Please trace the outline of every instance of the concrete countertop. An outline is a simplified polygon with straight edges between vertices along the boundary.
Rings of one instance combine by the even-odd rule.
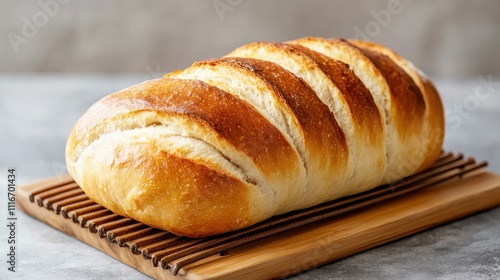
[[[88,75],[0,75],[0,175],[6,179],[7,167],[17,168],[18,185],[65,173],[64,154],[65,141],[73,124],[84,111],[97,100],[110,93],[144,80],[146,75]],[[500,279],[500,207],[390,243],[291,277],[296,279]],[[5,263],[7,250],[7,226],[0,226],[0,263],[0,279],[149,279],[149,277],[78,241],[18,211],[17,254],[19,260],[16,274],[9,272]],[[461,81],[435,81],[447,110],[447,126],[445,149],[460,152],[490,163],[489,170],[500,174],[500,81],[487,76]],[[7,189],[1,186],[0,205],[5,207]],[[0,210],[2,225],[7,219],[7,209]]]

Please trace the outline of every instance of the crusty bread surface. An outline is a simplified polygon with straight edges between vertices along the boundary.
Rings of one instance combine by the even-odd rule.
[[[176,234],[191,237],[201,237],[223,233],[247,227],[275,215],[305,208],[401,179],[432,166],[439,156],[444,136],[444,117],[441,101],[435,88],[426,76],[412,64],[391,50],[377,43],[356,40],[328,39],[307,37],[283,43],[256,42],[240,47],[224,57],[195,63],[189,68],[172,72],[159,79],[149,80],[109,95],[94,104],[76,123],[66,144],[66,161],[70,174],[91,199],[116,213]]]

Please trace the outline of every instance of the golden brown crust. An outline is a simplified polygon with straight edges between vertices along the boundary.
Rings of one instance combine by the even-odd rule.
[[[273,215],[314,205],[349,194],[366,190],[430,166],[439,156],[443,139],[444,119],[441,101],[432,83],[408,62],[389,49],[375,43],[317,38],[305,38],[287,43],[253,43],[238,49],[228,57],[198,62],[188,69],[167,74],[164,78],[144,82],[107,96],[92,106],[76,124],[68,139],[66,153],[68,171],[89,197],[114,212],[180,235],[200,237],[236,230],[256,223]]]
[[[429,117],[433,110],[429,110],[427,100],[428,93],[418,75],[406,60],[401,59],[390,50],[374,43],[352,40],[315,38],[309,37],[291,41],[294,44],[298,44],[349,64],[350,67],[366,86],[374,97],[385,125],[385,139],[387,154],[387,168],[384,174],[384,183],[388,183],[399,178],[410,175],[424,167],[423,162],[433,163],[436,158],[427,152],[429,129]]]
[[[416,171],[418,172],[427,169],[438,159],[441,154],[444,140],[445,127],[444,112],[441,100],[435,87],[431,81],[424,77],[421,78],[424,86],[426,95],[427,113],[428,129],[427,136],[428,144],[424,147],[422,149],[425,154],[425,159]]]
[[[276,64],[262,60],[246,58],[222,58],[217,61],[236,65],[244,68],[260,77],[264,81],[273,89],[273,93],[277,95],[280,99],[289,109],[289,114],[293,115],[299,124],[304,136],[305,145],[309,151],[319,158],[321,154],[326,154],[326,157],[332,157],[328,161],[332,163],[331,167],[336,169],[346,165],[348,154],[348,150],[344,134],[333,116],[326,105],[320,100],[312,89],[301,79]]]
[[[257,42],[240,47],[227,56],[232,57],[246,57],[269,61],[279,65],[301,78],[310,85],[317,95],[335,117],[345,136],[349,154],[349,160],[342,170],[338,169],[336,174],[344,174],[340,176],[324,171],[333,170],[326,165],[320,167],[314,176],[309,176],[308,183],[312,189],[316,190],[317,196],[325,200],[362,191],[370,187],[375,181],[379,181],[384,175],[387,162],[384,136],[385,126],[381,121],[381,116],[377,107],[368,91],[351,70],[342,63],[315,52],[296,45],[279,43]],[[327,156],[323,153],[314,154],[314,159],[326,160]],[[359,171],[369,169],[373,171],[359,177]],[[347,84],[342,80],[349,80],[355,84]],[[370,154],[370,159],[364,160],[366,154]],[[335,185],[335,188],[322,187]],[[334,81],[341,83],[338,87]],[[311,146],[307,146],[309,151]]]
[[[425,103],[422,94],[417,86],[411,78],[399,67],[390,59],[386,56],[380,53],[375,52],[368,49],[360,48],[364,55],[370,59],[384,77],[388,84],[390,97],[392,106],[391,109],[392,116],[391,120],[403,141],[410,139],[415,134],[421,134],[425,120]]]
[[[162,125],[162,116],[167,115],[184,116],[194,123],[208,126],[220,137],[224,138],[237,149],[245,153],[266,173],[286,172],[286,166],[276,162],[275,158],[282,158],[284,163],[292,161],[293,153],[291,147],[278,130],[244,101],[233,96],[217,88],[195,80],[158,79],[142,85],[140,89],[131,88],[115,93],[100,101],[100,105],[90,109],[78,123],[70,139],[75,139],[71,146],[70,151],[75,149],[75,145],[84,138],[89,136],[99,122],[95,120],[100,117],[100,124],[109,123],[113,125],[125,118],[135,118],[134,114],[146,111],[154,112],[158,117],[155,121],[144,125]],[[271,150],[262,142],[273,147]]]
[[[162,150],[160,145],[152,139],[148,142],[122,143],[113,144],[115,149],[99,149],[94,157],[85,161],[83,168],[98,169],[99,175],[93,174],[87,174],[80,179],[79,183],[90,198],[116,213],[133,218],[151,226],[169,230],[174,233],[194,237],[201,237],[240,228],[255,222],[244,217],[250,217],[249,210],[250,186],[228,175],[211,169],[201,164],[172,155]],[[102,186],[99,188],[91,188],[96,185]],[[111,159],[112,163],[106,165]]]
[[[217,88],[195,80],[176,80],[165,79],[160,80],[161,88],[161,98],[150,99],[151,94],[147,93],[140,97],[150,103],[158,113],[170,113],[189,116],[192,120],[206,123],[218,134],[229,142],[237,149],[245,153],[260,167],[263,172],[286,172],[286,166],[276,162],[275,158],[282,158],[284,163],[292,161],[294,156],[292,149],[281,133],[247,103]],[[271,150],[268,149],[268,145],[275,148]]]
[[[427,145],[422,145],[420,148],[425,155],[424,160],[418,168],[416,172],[421,171],[431,166],[440,156],[444,138],[445,125],[444,122],[444,115],[442,103],[438,93],[432,82],[419,70],[408,61],[392,50],[380,44],[372,42],[355,40],[349,40],[349,42],[359,47],[364,47],[388,56],[391,59],[409,75],[417,85],[419,88],[425,101],[426,110],[425,115],[427,126],[427,131],[426,135]]]
[[[340,61],[331,59],[323,54],[313,51],[300,45],[289,45],[293,48],[298,50],[306,55],[314,61],[335,85],[339,90],[345,100],[351,114],[353,122],[364,128],[366,135],[373,140],[371,142],[376,142],[380,137],[382,129],[381,118],[379,112],[371,94],[365,86],[354,73],[350,70],[348,65]]]
[[[204,127],[234,149],[246,154],[263,174],[283,174],[294,175],[294,168],[290,163],[295,161],[296,155],[279,131],[245,102],[219,89],[195,80],[158,79],[114,94],[102,100],[85,114],[74,129],[68,142],[68,158],[72,158],[72,152],[76,146],[85,142],[91,148],[95,147],[94,143],[106,147],[115,153],[92,152],[99,155],[99,161],[95,160],[95,155],[86,155],[72,160],[83,164],[80,169],[88,170],[94,169],[104,173],[101,175],[73,172],[75,179],[89,195],[93,199],[115,212],[129,216],[151,225],[184,235],[195,236],[207,235],[243,227],[250,221],[255,222],[247,212],[243,214],[235,210],[245,206],[252,197],[247,195],[243,200],[236,196],[218,196],[226,206],[215,204],[218,200],[203,192],[214,190],[214,180],[222,185],[230,184],[220,188],[231,194],[226,188],[241,188],[250,184],[257,184],[254,178],[247,178],[247,182],[238,182],[228,174],[221,173],[221,168],[215,171],[196,163],[181,159],[160,148],[161,139],[150,138],[144,139],[138,143],[132,139],[124,143],[120,142],[104,144],[106,134],[101,135],[90,141],[84,139],[95,133],[115,133],[150,128],[161,127],[164,120],[171,116],[181,117],[191,123]],[[106,200],[107,194],[92,195],[95,185],[115,184],[123,186],[131,185],[125,182],[120,183],[116,178],[126,178],[132,174],[141,174],[148,179],[128,178],[132,181],[141,184],[141,200],[136,196],[131,196],[125,188],[123,195],[116,195]],[[195,229],[201,225],[192,225],[191,232],[187,231],[190,226],[189,219],[193,219],[193,212],[186,209],[173,212],[171,208],[183,205],[181,199],[190,195],[197,206],[190,206],[195,210],[199,207],[205,207],[202,212],[214,219],[208,223],[205,219],[203,229]],[[171,213],[163,222],[134,212],[140,204],[150,201],[162,211]],[[142,128],[132,126],[125,121],[129,119],[139,119],[145,111],[154,112],[155,118],[149,119]],[[217,210],[225,209],[238,214],[238,227],[227,224],[229,213],[223,215],[212,211],[212,207]],[[172,187],[178,180],[181,185],[191,186],[181,197],[178,189]],[[177,167],[170,169],[172,165],[163,165],[164,160],[168,162],[184,162]],[[169,196],[158,194],[158,189],[168,189]],[[114,163],[109,167],[103,166],[96,168],[100,163]],[[113,109],[116,113],[108,113],[106,107]],[[214,163],[203,162],[204,165],[213,167]],[[158,150],[153,156],[147,151]],[[204,177],[204,173],[211,173],[212,177]],[[98,116],[102,118],[100,123],[95,121]],[[163,216],[157,210],[154,215]],[[219,223],[226,223],[226,227],[222,227]],[[277,157],[284,161],[275,162]],[[99,182],[93,180],[99,177]]]

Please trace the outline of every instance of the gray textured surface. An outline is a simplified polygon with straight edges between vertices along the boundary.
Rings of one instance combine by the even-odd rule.
[[[62,174],[64,165],[64,143],[73,123],[92,103],[109,93],[141,81],[144,74],[121,76],[90,75],[84,76],[58,75],[0,75],[0,174],[4,179],[6,167],[17,167],[19,185],[51,176]],[[382,246],[292,277],[297,279],[500,279],[500,209],[495,209]],[[17,274],[7,274],[4,257],[0,257],[0,279],[148,279],[144,275],[82,243],[67,236],[38,221],[18,212],[19,223],[18,232],[18,253],[19,265]],[[441,80],[436,82],[449,113],[448,126],[445,149],[462,152],[490,162],[490,170],[500,174],[500,80],[488,82],[488,76],[455,82]],[[0,226],[0,256],[7,250],[5,226]],[[6,188],[0,187],[0,207],[4,207]],[[5,221],[6,210],[0,208],[0,220]]]

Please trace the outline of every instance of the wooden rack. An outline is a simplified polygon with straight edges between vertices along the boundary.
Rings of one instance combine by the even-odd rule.
[[[52,178],[18,189],[18,203],[24,211],[58,229],[157,279],[229,279],[240,278],[257,279],[285,277],[373,247],[471,214],[500,205],[500,177],[483,170],[487,163],[478,163],[473,159],[450,153],[443,153],[439,161],[430,169],[402,180],[394,184],[381,186],[370,191],[340,199],[303,210],[280,215],[248,228],[223,235],[200,239],[180,237],[115,214],[90,200],[69,175]]]

